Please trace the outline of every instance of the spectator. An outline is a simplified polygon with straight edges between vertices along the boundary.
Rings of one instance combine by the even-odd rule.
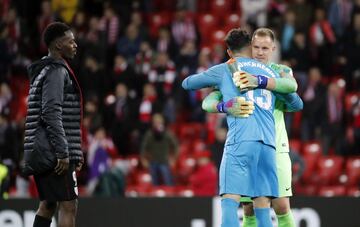
[[[140,77],[138,73],[135,72],[134,68],[130,65],[128,63],[127,59],[125,58],[121,55],[116,55],[114,59],[114,64],[111,78],[110,83],[111,84],[107,83],[107,87],[109,87],[113,89],[113,86],[120,83],[126,84],[129,90],[129,94],[132,98],[139,97],[142,92],[142,87],[145,82],[145,79]],[[136,66],[140,67],[142,65],[140,64],[136,64]]]
[[[295,16],[295,29],[298,30],[307,30],[311,22],[311,20],[313,16],[313,10],[312,5],[311,5],[305,0],[295,0],[290,3],[287,10],[294,12]]]
[[[343,38],[341,43],[342,43],[343,50],[340,54],[339,59],[344,68],[344,73],[346,81],[346,90],[358,91],[360,88],[360,30],[360,12],[353,15],[353,22],[351,26],[347,30],[346,34],[344,34]]]
[[[101,113],[99,109],[98,103],[99,101],[96,96],[94,96],[85,101],[84,109],[84,113],[83,126],[88,130],[91,135],[94,135],[95,131],[102,125],[103,121]]]
[[[343,125],[344,124],[343,119],[343,111],[344,109],[342,93],[342,89],[338,83],[333,82],[329,84],[326,97],[326,117],[323,124],[322,129],[322,138],[323,142],[322,146],[323,150],[323,154],[327,155],[332,153],[330,153],[331,148],[334,148],[335,153],[342,156],[344,149],[344,135],[345,133]]]
[[[330,3],[328,14],[329,21],[333,28],[337,37],[340,38],[342,37],[346,28],[350,23],[351,19],[351,14],[353,6],[353,2],[350,0],[332,0]]]
[[[150,45],[150,43],[146,41],[143,41],[140,45],[140,49],[139,53],[136,56],[135,66],[135,70],[137,74],[141,75],[141,77],[146,77],[149,73],[151,69],[152,62],[154,57],[154,52]]]
[[[131,24],[127,26],[125,36],[120,37],[117,42],[117,54],[120,54],[127,58],[129,64],[133,65],[135,62],[135,58],[140,49],[140,45],[142,41],[142,39],[139,34],[139,31],[137,26],[133,24]]]
[[[194,192],[194,196],[216,196],[218,189],[218,173],[217,168],[211,159],[211,152],[206,150],[204,151],[199,151],[194,154],[196,161],[196,165],[194,173],[191,174],[189,182],[190,183],[190,187]]]
[[[85,44],[86,48],[84,51],[83,56],[95,56],[100,60],[98,61],[105,64],[106,60],[106,52],[105,54],[106,48],[106,37],[105,33],[100,30],[99,25],[99,18],[92,16],[89,20],[89,28],[85,37]]]
[[[103,32],[105,35],[106,57],[106,65],[111,67],[113,62],[112,62],[114,57],[116,54],[116,43],[120,33],[120,21],[118,16],[117,16],[113,7],[107,3],[106,2],[104,7],[103,14],[99,22],[99,30]]]
[[[137,104],[134,100],[129,97],[127,85],[120,83],[116,85],[115,92],[115,97],[110,98],[110,101],[107,106],[104,119],[105,127],[111,132],[111,136],[113,140],[120,155],[127,155],[133,152],[130,141],[132,141],[131,136],[132,133],[135,128],[136,122],[138,115],[136,114]]]
[[[171,35],[169,29],[166,27],[164,26],[159,28],[159,36],[157,39],[153,40],[153,44],[154,48],[157,52],[162,53],[162,52],[167,53],[173,60],[177,54],[177,47],[175,42]]]
[[[253,0],[241,0],[240,3],[243,15],[242,16],[244,22],[249,24],[256,28],[259,27],[263,27],[267,25],[267,10],[269,6],[270,2],[269,0],[251,1]]]
[[[299,93],[302,93],[305,88],[307,81],[307,76],[306,74],[310,66],[310,55],[309,48],[305,33],[301,32],[302,31],[297,31],[294,36],[294,38],[291,44],[286,60],[290,63],[290,67],[293,69],[295,78],[298,80],[299,88]]]
[[[0,59],[0,82],[3,82],[8,80],[10,67],[15,57],[15,52],[16,48],[9,43],[9,32],[8,28],[5,24],[1,23],[0,24],[0,54],[1,52]]]
[[[167,129],[163,115],[157,113],[152,116],[152,127],[146,133],[142,142],[141,151],[141,160],[144,166],[149,168],[152,179],[153,185],[172,185],[174,183],[170,167],[174,166],[176,159],[178,148],[178,144],[177,140],[171,132]]]
[[[316,139],[320,139],[320,128],[323,121],[325,119],[326,103],[325,97],[326,93],[326,87],[322,84],[321,79],[322,76],[319,68],[314,67],[309,70],[309,76],[308,82],[302,97],[304,103],[304,107],[302,112],[301,137],[303,141],[307,141]]]
[[[295,13],[292,11],[289,10],[285,12],[284,17],[284,21],[281,30],[281,45],[282,55],[284,58],[288,58],[288,57],[292,42],[293,41],[296,29],[295,26]]]
[[[138,11],[134,11],[133,13],[132,11],[130,23],[131,24],[135,25],[138,29],[139,33],[139,37],[140,36],[142,40],[148,40],[149,38],[149,34],[148,27],[143,23],[143,19],[141,13]]]
[[[55,21],[55,19],[51,6],[51,2],[48,0],[43,0],[41,3],[41,14],[38,19],[38,24],[37,26],[38,30],[38,34],[42,34],[46,27],[51,23]],[[45,55],[47,52],[48,51],[46,46],[43,40],[41,39],[39,39],[39,54],[41,55]]]
[[[171,25],[171,31],[172,37],[173,37],[178,48],[182,48],[180,47],[183,46],[185,42],[189,40],[196,41],[197,39],[196,27],[192,19],[186,15],[186,11],[181,7],[176,10],[174,18]]]
[[[161,101],[163,101],[167,99],[165,98],[171,95],[172,95],[175,79],[176,81],[176,77],[175,64],[171,60],[166,53],[159,53],[157,56],[152,68],[148,76],[148,81],[154,85],[156,89],[158,97]]]
[[[109,80],[104,65],[102,65],[96,57],[90,55],[85,57],[84,64],[80,73],[79,77],[79,81],[81,85],[84,90],[83,94],[85,99],[89,98],[95,95],[99,98],[98,99],[102,101],[104,97],[106,89],[105,85],[106,85],[105,79]]]
[[[104,127],[99,127],[95,132],[93,137],[90,142],[89,149],[87,155],[87,162],[89,169],[88,193],[88,194],[92,194],[102,174],[103,174],[109,170],[111,166],[111,157],[115,157],[117,154],[113,141],[107,136]]]

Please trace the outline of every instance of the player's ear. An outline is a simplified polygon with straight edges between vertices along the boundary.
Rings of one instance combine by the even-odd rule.
[[[231,50],[229,49],[227,49],[227,54],[228,54],[231,59],[233,55],[233,54]]]
[[[61,50],[62,46],[62,43],[61,42],[57,40],[56,42],[55,40],[55,46],[56,50]]]

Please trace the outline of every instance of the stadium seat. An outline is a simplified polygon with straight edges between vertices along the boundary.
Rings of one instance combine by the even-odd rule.
[[[194,194],[193,190],[188,187],[184,186],[176,186],[175,189],[175,193],[177,196],[184,197],[193,197],[194,195]]]
[[[211,40],[210,38],[212,34],[218,27],[218,22],[216,18],[211,14],[207,13],[208,14],[199,14],[197,18],[197,23],[201,38],[201,45],[204,46],[209,45],[211,44]]]
[[[221,29],[217,30],[215,30],[212,34],[211,38],[212,42],[213,45],[218,44],[224,45],[224,39],[226,35],[225,31]]]
[[[136,176],[136,185],[141,186],[147,187],[148,186],[152,186],[152,178],[149,172],[145,171],[137,171]]]
[[[323,186],[319,188],[318,195],[321,196],[328,197],[341,196],[345,196],[346,194],[346,187],[342,185],[337,185],[335,186]]]
[[[173,186],[154,186],[150,188],[149,192],[149,196],[156,197],[166,197],[175,196],[175,187]]]
[[[318,187],[315,185],[310,185],[306,184],[304,185],[299,184],[295,185],[295,190],[294,190],[296,195],[312,196],[317,195]]]
[[[348,114],[350,112],[354,104],[358,102],[359,100],[360,102],[360,93],[358,92],[350,92],[345,94],[345,110]]]
[[[346,184],[348,186],[356,186],[360,185],[360,156],[356,156],[358,157],[351,157],[347,159],[345,169],[345,173],[347,177]]]
[[[127,186],[125,190],[125,196],[128,197],[139,197],[148,196],[149,194],[150,187],[149,186],[135,185],[129,186]]]
[[[211,13],[216,17],[219,19],[224,17],[224,15],[227,15],[231,13],[232,9],[231,10],[232,5],[232,1],[230,0],[211,0],[210,7]]]
[[[321,156],[322,156],[320,143],[316,141],[312,142],[307,142],[303,144],[303,147],[302,156],[305,161],[305,169],[303,174],[301,178],[304,183],[310,183],[314,182],[316,175],[314,175],[314,173],[317,167],[317,162]]]
[[[198,123],[186,123],[179,126],[179,139],[183,141],[193,141],[196,139],[202,138],[204,136],[205,130],[204,132],[204,127],[202,124]]]
[[[322,154],[322,149],[321,145],[319,141],[313,141],[309,142],[305,142],[303,145],[303,149],[302,153],[305,155],[309,155],[316,156],[317,158],[321,156]]]
[[[302,142],[298,139],[290,139],[289,142],[289,146],[292,152],[296,152],[296,153],[300,154],[302,147]]]
[[[346,195],[354,197],[360,197],[360,188],[356,186],[352,187],[347,188],[347,190]]]
[[[176,168],[176,173],[179,178],[187,178],[181,180],[185,181],[183,180],[187,181],[187,179],[192,172],[193,172],[195,167],[196,161],[192,156],[187,155],[183,155],[178,157]]]
[[[333,185],[339,183],[339,178],[342,173],[344,161],[344,158],[341,156],[323,156],[325,157],[320,157],[317,163],[317,171],[315,175],[317,176],[316,182],[325,185]]]
[[[197,2],[197,12],[202,13],[208,12],[210,11],[210,7],[209,0],[199,0],[195,1]]]
[[[202,151],[206,149],[206,145],[204,141],[205,140],[197,139],[193,141],[192,146],[192,150],[193,152]]]
[[[237,13],[233,13],[228,15],[225,17],[224,25],[224,29],[226,33],[227,32],[233,28],[237,28],[241,26],[241,15]]]

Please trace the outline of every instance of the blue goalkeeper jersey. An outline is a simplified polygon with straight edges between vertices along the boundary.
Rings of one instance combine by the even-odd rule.
[[[183,88],[187,90],[191,90],[209,87],[217,87],[223,95],[223,100],[227,101],[236,96],[242,96],[254,102],[255,108],[254,113],[247,118],[238,118],[228,115],[227,116],[228,131],[226,145],[237,143],[244,141],[261,141],[266,144],[275,147],[275,126],[273,112],[276,98],[271,91],[263,89],[257,89],[244,92],[240,92],[233,82],[231,71],[226,63],[222,63],[214,66],[204,72],[187,77],[182,83]],[[279,77],[279,74],[274,71],[269,67],[253,59],[240,57],[242,58],[236,58],[237,65],[237,69],[243,71],[247,72],[253,75],[262,75],[269,78],[274,77]]]

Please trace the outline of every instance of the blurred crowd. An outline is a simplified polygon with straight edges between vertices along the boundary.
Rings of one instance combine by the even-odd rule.
[[[299,87],[298,92],[304,102],[303,112],[286,114],[286,122],[290,140],[303,144],[314,141],[320,144],[322,155],[337,155],[345,158],[360,154],[360,0],[256,0],[124,0],[118,1],[86,0],[0,0],[0,165],[7,167],[9,174],[0,186],[14,196],[27,196],[32,193],[32,181],[21,176],[20,169],[23,150],[23,137],[27,95],[29,86],[26,69],[29,64],[47,54],[41,35],[46,26],[53,21],[62,21],[72,26],[78,45],[77,56],[71,63],[83,91],[84,113],[82,134],[86,165],[79,175],[80,192],[89,195],[126,195],[141,194],[142,190],[137,187],[140,183],[153,185],[181,186],[196,195],[215,195],[217,190],[217,171],[226,134],[226,126],[223,115],[207,114],[201,109],[201,101],[210,91],[206,89],[188,92],[180,88],[181,81],[190,74],[200,72],[227,59],[223,38],[231,28],[241,27],[252,31],[259,27],[268,27],[274,30],[277,36],[277,49],[273,61],[288,65],[292,68]],[[178,189],[180,194],[190,192]],[[114,179],[121,184],[113,184]]]

